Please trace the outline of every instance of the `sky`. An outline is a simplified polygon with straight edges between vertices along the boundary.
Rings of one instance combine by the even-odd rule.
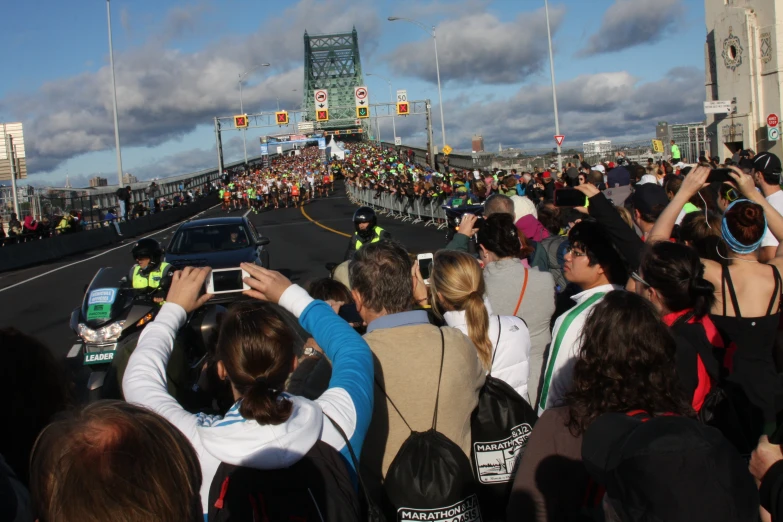
[[[284,3],[265,0],[111,0],[111,11],[123,170],[145,180],[217,166],[213,117],[239,114],[238,75],[263,62],[272,65],[252,71],[243,87],[244,112],[255,112],[300,107],[304,80],[303,34],[341,33],[357,28],[362,67],[372,102],[388,101],[388,83],[370,72],[389,78],[393,90],[406,89],[410,100],[432,99],[434,142],[442,144],[433,39],[413,23],[386,21],[389,16],[408,17],[436,30],[447,141],[456,151],[469,150],[472,135],[482,135],[488,152],[510,147],[528,149],[554,146],[555,129],[544,0],[292,0]],[[563,147],[580,147],[585,140],[611,139],[617,143],[654,136],[657,121],[678,123],[704,120],[704,0],[551,0],[549,5],[561,134],[567,136]],[[67,175],[73,186],[87,186],[89,178],[99,174],[114,183],[117,177],[105,1],[36,0],[10,3],[3,8],[3,19],[28,21],[2,25],[5,51],[0,86],[0,122],[23,122],[29,178],[32,184],[63,186]],[[396,129],[404,144],[423,145],[426,139],[423,116],[396,118]],[[243,159],[242,138],[237,131],[223,135],[226,162]],[[257,155],[258,137],[278,129],[247,131],[248,155]],[[391,119],[381,121],[381,138],[392,140]]]

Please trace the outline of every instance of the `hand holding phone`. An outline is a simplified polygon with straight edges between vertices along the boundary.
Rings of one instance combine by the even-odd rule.
[[[709,174],[707,178],[707,183],[719,182],[723,183],[730,182],[734,181],[732,177],[728,174],[731,172],[731,168],[718,168],[716,169],[711,169]]]
[[[431,269],[433,261],[433,254],[431,253],[418,254],[417,259],[418,263],[420,272],[423,280],[426,285],[430,284]]]
[[[229,293],[242,292],[251,289],[248,285],[244,283],[244,279],[250,275],[240,267],[235,268],[213,269],[210,275],[206,282],[206,292],[209,294],[224,294]]]

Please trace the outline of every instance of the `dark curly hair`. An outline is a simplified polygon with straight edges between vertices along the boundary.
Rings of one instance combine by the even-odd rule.
[[[615,291],[608,293],[589,315],[582,332],[579,356],[574,366],[573,389],[565,398],[565,404],[570,408],[567,425],[574,436],[582,435],[595,419],[606,412],[626,412],[639,409],[652,413],[668,412],[691,416],[693,412],[679,382],[674,365],[676,346],[668,328],[662,323],[655,309],[647,300],[631,292]]]

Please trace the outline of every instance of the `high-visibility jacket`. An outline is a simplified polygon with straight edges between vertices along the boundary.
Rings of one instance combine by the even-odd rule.
[[[673,159],[676,158],[680,159],[681,157],[681,153],[679,148],[678,145],[674,144],[675,145],[671,145],[671,155]]]
[[[378,226],[377,225],[374,229],[375,236],[373,238],[369,243],[376,243],[380,241],[382,232],[385,230]],[[359,250],[363,245],[362,241],[359,238],[357,233],[357,237],[355,245],[355,250]]]
[[[145,276],[141,274],[141,268],[138,264],[133,267],[132,278],[132,285],[134,289],[154,288],[158,288],[166,270],[171,265],[163,261],[158,268]]]

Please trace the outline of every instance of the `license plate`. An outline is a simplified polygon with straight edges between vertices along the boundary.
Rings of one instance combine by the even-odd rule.
[[[84,353],[84,364],[87,365],[107,363],[110,363],[113,359],[115,355],[115,351],[105,351],[107,352],[102,352]]]

